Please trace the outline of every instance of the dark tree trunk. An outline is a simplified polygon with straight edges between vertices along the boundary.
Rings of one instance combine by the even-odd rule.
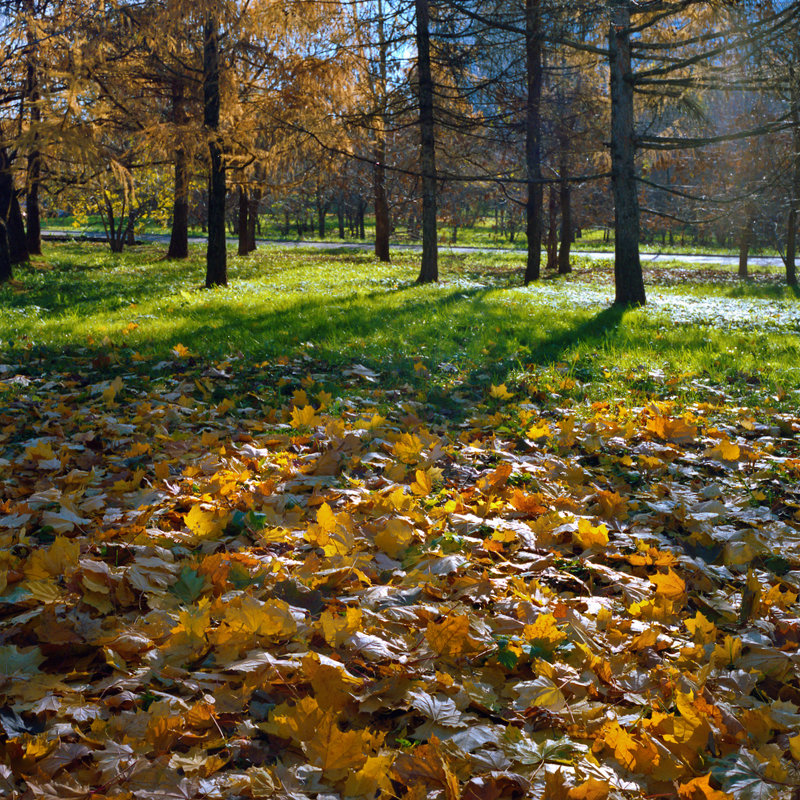
[[[568,182],[564,181],[560,187],[561,225],[561,235],[558,256],[558,274],[567,274],[571,272],[570,259],[570,250],[573,239],[572,229],[571,208],[571,188]]]
[[[422,177],[422,254],[420,271],[417,283],[438,282],[437,204],[437,180],[435,150],[434,117],[434,98],[430,56],[430,35],[429,31],[430,15],[429,0],[415,0],[416,16],[416,40],[418,52],[418,90],[420,137],[421,141],[420,154],[420,162]]]
[[[366,201],[361,197],[358,198],[358,219],[359,237],[362,241],[366,238],[365,221]]]
[[[390,223],[388,201],[386,190],[386,174],[384,165],[385,157],[385,143],[379,143],[376,155],[376,162],[373,175],[375,220],[376,224],[375,243],[375,255],[381,262],[390,262]]]
[[[796,250],[798,219],[798,206],[800,206],[800,41],[795,39],[793,50],[793,58],[790,71],[792,104],[791,113],[793,126],[792,133],[793,152],[792,165],[792,179],[790,191],[790,204],[787,222],[786,270],[786,281],[789,286],[796,287],[798,283],[796,265]]]
[[[548,198],[548,225],[547,248],[547,262],[546,266],[547,270],[555,271],[557,267],[558,241],[557,208],[557,191],[555,186],[551,185],[549,189]]]
[[[188,223],[189,209],[187,160],[185,151],[181,148],[177,148],[174,154],[175,159],[174,166],[174,196],[171,232],[167,258],[172,259],[183,259],[188,257]]]
[[[26,98],[30,108],[30,120],[33,142],[27,158],[26,195],[26,215],[27,219],[26,236],[26,249],[31,254],[41,254],[41,219],[39,197],[41,178],[41,153],[38,146],[39,134],[38,128],[41,118],[39,83],[35,60],[36,38],[34,31],[28,28],[28,37],[29,58],[27,66],[26,87]],[[33,12],[32,2],[29,11]]]
[[[525,285],[540,278],[543,193],[541,179],[541,106],[542,80],[542,49],[539,0],[525,0],[525,33],[527,88],[526,115],[526,153],[527,193],[526,213],[527,259],[524,280]]]
[[[209,156],[210,163],[208,213],[208,236],[206,278],[206,287],[210,288],[219,285],[227,285],[227,260],[225,219],[226,177],[221,145],[218,135],[221,103],[220,90],[219,40],[218,19],[211,14],[205,20],[204,31],[203,89],[204,93],[204,125],[209,135]]]
[[[246,189],[240,186],[238,196],[238,255],[243,256],[249,254],[248,243],[248,194]]]
[[[344,205],[345,201],[341,191],[337,198],[337,204],[336,208],[337,212],[337,217],[338,237],[343,240],[345,239],[345,214]]]
[[[646,299],[639,253],[640,217],[635,166],[634,109],[630,46],[631,0],[610,0],[612,16],[609,32],[609,50],[611,113],[611,160],[612,184],[615,207],[615,304],[626,306],[645,305]]]
[[[751,215],[746,211],[744,216],[744,220],[740,229],[739,242],[739,254],[738,277],[743,278],[748,278],[748,262],[752,231]]]
[[[0,148],[0,283],[8,282],[14,276],[10,251],[9,230],[8,221],[11,216],[11,211],[14,192],[13,178],[10,169],[10,162],[4,148]]]
[[[256,240],[256,231],[259,226],[259,208],[261,196],[261,189],[252,188],[249,193],[248,200],[247,229],[247,253],[253,252],[257,249]]]
[[[27,245],[25,226],[17,193],[12,187],[12,193],[10,213],[7,222],[9,251],[10,259],[13,264],[17,264],[25,262],[29,259],[29,253]]]
[[[318,222],[318,232],[319,238],[324,240],[326,237],[326,219],[328,203],[323,201],[319,196],[317,196],[316,203]]]

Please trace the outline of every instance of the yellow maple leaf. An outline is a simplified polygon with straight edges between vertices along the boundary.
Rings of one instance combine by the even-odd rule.
[[[362,619],[362,611],[358,608],[348,608],[344,614],[338,614],[328,611],[321,613],[319,621],[323,635],[327,643],[333,647],[339,646],[361,627]]]
[[[317,395],[317,400],[319,404],[321,410],[326,409],[330,404],[332,400],[333,396],[332,394],[323,390],[320,390]]]
[[[208,629],[210,625],[211,616],[210,607],[210,598],[204,597],[195,605],[179,612],[178,618],[179,622],[178,626],[172,629],[173,634],[185,633],[191,639],[197,640],[205,638]]]
[[[345,785],[344,797],[374,798],[378,791],[392,793],[393,789],[389,775],[390,768],[393,761],[393,755],[389,754],[374,756],[369,756],[363,766],[357,772],[351,772]]]
[[[578,530],[573,532],[573,540],[578,544],[585,549],[598,548],[605,547],[609,541],[608,528],[603,524],[594,527],[589,520],[585,518],[580,518],[578,522]]]
[[[704,455],[711,458],[721,461],[726,461],[733,462],[739,459],[741,452],[741,448],[737,445],[728,439],[722,439],[716,445],[705,450]]]
[[[453,657],[461,655],[472,645],[469,634],[470,628],[469,616],[464,615],[451,615],[439,623],[430,622],[427,626],[425,632],[425,637],[432,649],[440,655]]]
[[[571,788],[568,793],[569,800],[606,800],[609,794],[611,788],[610,784],[606,781],[590,777],[583,783],[576,787]]]
[[[179,358],[185,358],[190,356],[190,351],[187,347],[180,343],[178,343],[172,347],[172,354]]]
[[[526,432],[526,435],[529,439],[536,440],[544,438],[549,438],[553,435],[550,427],[546,421],[533,424]]]
[[[424,448],[424,444],[420,438],[414,434],[404,433],[393,446],[393,453],[402,463],[411,464],[418,462]]]
[[[45,550],[38,549],[33,551],[25,564],[24,573],[29,579],[45,579],[52,576],[63,575],[77,566],[80,553],[80,544],[76,541],[63,536],[57,536],[51,545]]]
[[[327,715],[319,707],[315,698],[307,695],[294,704],[282,703],[270,711],[267,723],[262,726],[265,731],[280,738],[293,741],[299,744],[313,738],[321,721]]]
[[[411,524],[407,520],[395,517],[389,520],[385,527],[375,538],[375,544],[392,558],[397,558],[406,550],[413,540],[414,534],[414,529]]]
[[[700,644],[706,644],[716,641],[717,629],[716,625],[705,617],[702,613],[698,611],[694,618],[685,619],[684,623],[692,636],[694,641]]]
[[[51,445],[49,442],[39,442],[33,445],[29,445],[24,452],[24,459],[28,461],[51,460],[56,457]]]
[[[308,427],[313,427],[317,425],[321,422],[312,405],[307,405],[302,407],[293,407],[291,414],[291,424],[293,428]]]
[[[795,761],[800,762],[800,734],[789,739],[790,750],[791,754]]]
[[[668,569],[667,574],[657,574],[650,576],[650,581],[654,584],[655,588],[656,594],[667,598],[674,601],[682,597],[686,591],[686,584],[672,569]]]
[[[276,599],[263,603],[252,597],[243,596],[237,605],[232,603],[225,607],[224,621],[234,630],[240,630],[260,636],[276,639],[282,639],[290,636],[297,631],[297,623],[288,604],[282,600]]]
[[[218,536],[223,529],[227,521],[227,515],[221,515],[215,510],[203,510],[200,505],[196,503],[184,517],[184,521],[189,529],[196,535],[202,538],[212,538]]]
[[[292,404],[296,407],[304,407],[309,405],[308,397],[306,391],[302,389],[299,389],[294,391],[292,398]]]
[[[113,405],[117,394],[123,387],[123,381],[121,376],[117,376],[102,393],[102,398],[107,405]]]
[[[742,654],[742,640],[738,637],[726,635],[724,641],[716,646],[712,654],[711,660],[713,664],[724,666],[733,666]]]
[[[695,778],[679,785],[678,790],[678,797],[682,800],[732,800],[733,796],[729,793],[713,789],[710,785],[711,774],[701,777]]]
[[[493,384],[490,386],[490,396],[493,398],[503,400],[509,400],[515,395],[509,392],[504,382],[498,386]]]
[[[689,424],[683,419],[677,419],[659,415],[646,422],[646,430],[652,432],[660,439],[680,444],[685,444],[695,439],[697,433],[696,426]]]
[[[316,521],[321,530],[328,534],[332,533],[336,530],[337,524],[336,516],[334,514],[328,503],[323,503],[318,509],[316,515]]]
[[[433,484],[429,470],[421,470],[417,469],[415,473],[415,480],[411,485],[411,489],[414,494],[421,497],[426,497],[432,492]]]
[[[531,624],[525,625],[523,632],[523,636],[526,640],[552,650],[561,642],[567,638],[567,634],[558,628],[554,615],[550,614],[539,614],[535,621]]]
[[[362,730],[341,731],[336,716],[330,712],[323,716],[317,727],[314,738],[303,743],[303,748],[311,763],[322,768],[324,777],[332,781],[344,779],[351,772],[360,769],[366,762],[368,749],[374,739],[368,731]]]

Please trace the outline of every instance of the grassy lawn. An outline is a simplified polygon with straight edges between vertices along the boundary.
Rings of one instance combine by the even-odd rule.
[[[519,254],[442,254],[440,285],[416,287],[417,255],[400,253],[386,266],[364,252],[263,248],[246,258],[230,257],[230,287],[205,291],[202,251],[181,264],[162,260],[163,246],[142,245],[115,256],[100,244],[48,244],[44,256],[0,289],[0,792],[7,797],[143,798],[384,797],[503,798],[793,799],[800,785],[800,299],[767,271],[744,283],[731,272],[665,264],[647,272],[648,307],[625,312],[612,308],[612,265],[575,258],[573,274],[522,288]]]

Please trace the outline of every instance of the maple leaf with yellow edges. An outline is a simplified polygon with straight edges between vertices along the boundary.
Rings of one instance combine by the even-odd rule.
[[[490,396],[495,399],[504,400],[509,400],[515,395],[509,392],[505,383],[498,385],[500,386],[492,384],[490,388]]]
[[[528,641],[545,649],[551,651],[567,638],[567,634],[558,628],[554,615],[545,613],[546,614],[539,614],[534,622],[525,626],[523,630],[523,638]]]
[[[321,420],[316,414],[315,409],[310,405],[306,405],[302,407],[293,407],[291,414],[291,424],[293,428],[308,427],[313,427],[320,424]]]
[[[604,547],[609,543],[608,528],[603,524],[594,527],[589,520],[581,517],[578,521],[578,530],[573,532],[573,538],[575,542],[585,549],[599,548]]]
[[[172,353],[178,358],[186,358],[190,356],[190,350],[186,346],[181,343],[178,343],[172,347]]]
[[[375,540],[375,544],[388,555],[392,558],[397,558],[405,552],[413,540],[414,536],[414,528],[407,520],[397,517],[392,517],[381,532],[376,535]]]
[[[427,626],[425,632],[425,637],[432,649],[440,655],[454,657],[464,654],[472,645],[470,637],[470,626],[469,617],[465,615],[450,615],[439,623],[430,622]]]
[[[733,800],[733,796],[729,793],[718,790],[712,788],[710,784],[711,774],[695,778],[679,785],[678,790],[678,797],[682,800]]]
[[[732,462],[736,461],[740,458],[741,452],[741,448],[736,444],[727,439],[722,439],[714,446],[707,449],[704,453],[705,456],[721,461]]]
[[[424,448],[424,444],[422,440],[414,434],[404,433],[393,446],[393,453],[402,463],[409,464],[413,464],[419,461]]]
[[[667,574],[658,573],[649,577],[655,588],[656,594],[667,598],[674,601],[682,597],[686,591],[686,584],[672,569],[668,569]]]

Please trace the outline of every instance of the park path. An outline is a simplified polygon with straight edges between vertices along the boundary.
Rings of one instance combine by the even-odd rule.
[[[671,262],[699,265],[739,266],[738,256],[699,254],[677,254],[640,252],[641,261],[649,264]],[[357,250],[373,250],[374,244],[348,241],[344,242],[334,240],[322,241],[257,239],[257,244],[264,246],[285,247],[299,247],[336,250],[347,248]],[[48,229],[41,232],[44,239],[75,238],[104,241],[106,237],[103,233],[69,230]],[[492,254],[515,253],[524,254],[523,250],[513,250],[502,248],[439,245],[441,251],[455,253],[483,253]],[[782,259],[777,256],[751,256],[748,260],[749,267],[784,267]],[[571,254],[595,260],[613,260],[613,252],[573,250]],[[169,244],[169,234],[142,234],[137,237],[139,241]],[[421,251],[421,246],[412,244],[392,244],[392,249],[416,252]],[[205,241],[205,237],[193,236],[188,240],[192,243],[201,243]],[[235,242],[236,238],[228,237],[228,242]]]

